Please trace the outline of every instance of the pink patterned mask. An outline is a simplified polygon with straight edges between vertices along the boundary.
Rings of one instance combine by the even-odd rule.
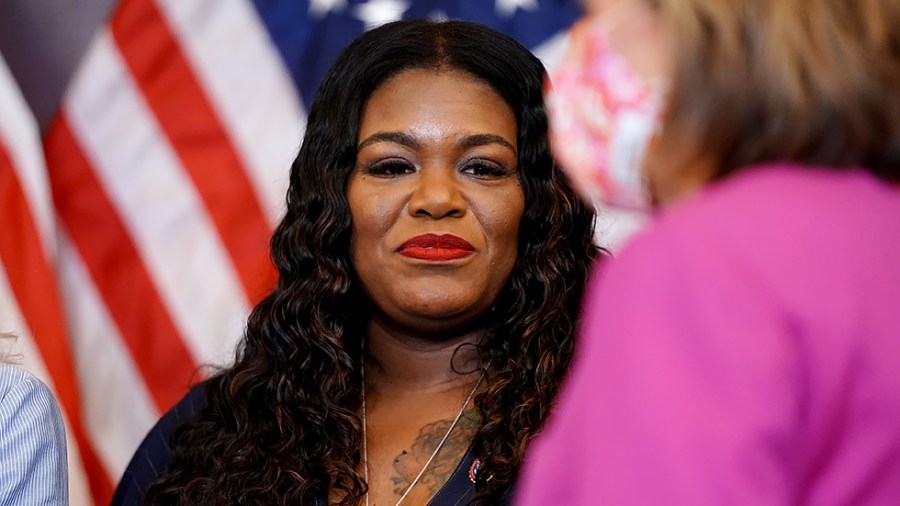
[[[651,201],[641,172],[649,141],[659,129],[662,106],[661,94],[635,72],[624,58],[609,47],[605,28],[595,21],[576,27],[572,35],[572,47],[566,59],[553,75],[553,82],[545,92],[551,129],[550,137],[556,156],[583,198],[590,203],[648,211]]]

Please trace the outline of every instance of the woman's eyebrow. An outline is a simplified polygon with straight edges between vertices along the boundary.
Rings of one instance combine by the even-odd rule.
[[[487,145],[490,144],[499,144],[509,149],[513,154],[517,154],[517,151],[514,145],[501,136],[492,134],[474,134],[476,135],[465,136],[457,145],[462,148],[469,148]]]
[[[361,150],[367,146],[381,142],[389,142],[399,144],[414,149],[422,149],[422,143],[412,136],[402,132],[377,132],[359,143],[357,150]],[[508,148],[512,153],[517,155],[517,151],[514,145],[501,136],[493,134],[476,134],[463,137],[456,145],[461,148],[469,148],[482,146],[492,144],[497,144]]]
[[[357,147],[358,151],[369,145],[381,142],[390,142],[403,145],[413,149],[420,149],[422,146],[420,142],[410,135],[400,132],[377,132],[359,143]]]

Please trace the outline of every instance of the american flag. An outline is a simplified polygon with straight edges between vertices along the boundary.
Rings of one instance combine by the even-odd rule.
[[[0,244],[0,330],[19,335],[12,345],[21,365],[36,373],[53,389],[63,410],[69,437],[71,504],[105,504],[138,443],[157,418],[184,394],[189,384],[203,378],[202,364],[228,364],[250,307],[271,288],[275,276],[267,254],[267,240],[281,214],[289,167],[302,136],[306,109],[326,68],[341,49],[362,30],[403,17],[472,19],[515,36],[551,65],[565,41],[565,30],[579,14],[579,0],[93,0],[89,1],[27,0],[0,3]]]

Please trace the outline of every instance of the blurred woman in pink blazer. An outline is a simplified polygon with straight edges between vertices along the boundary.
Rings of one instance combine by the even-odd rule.
[[[548,98],[558,157],[589,200],[646,209],[654,214],[652,224],[595,275],[586,304],[578,357],[556,411],[528,455],[516,500],[523,505],[890,505],[900,504],[900,75],[900,3],[895,0],[597,0],[591,16],[575,29],[572,55],[555,76]]]

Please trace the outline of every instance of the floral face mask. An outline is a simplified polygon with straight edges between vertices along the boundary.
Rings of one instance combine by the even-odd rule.
[[[545,92],[551,129],[550,138],[558,160],[583,198],[590,203],[639,210],[649,210],[651,202],[644,180],[642,168],[648,146],[654,134],[659,130],[663,104],[661,92],[636,73],[622,56],[610,48],[605,27],[592,20],[575,27],[572,36],[572,46],[566,59],[552,77],[552,83]]]

